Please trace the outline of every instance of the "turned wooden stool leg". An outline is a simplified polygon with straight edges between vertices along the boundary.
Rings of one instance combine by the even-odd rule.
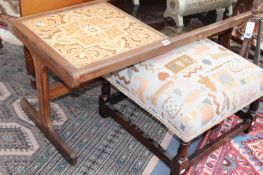
[[[253,126],[257,118],[258,117],[257,112],[259,108],[260,101],[258,100],[257,100],[251,104],[249,108],[249,111],[253,118],[251,122],[250,127],[245,131],[244,131],[245,133],[249,133],[251,130],[252,132]]]
[[[188,163],[188,156],[189,152],[188,154],[190,143],[191,142],[185,142],[181,140],[180,141],[180,145],[178,149],[177,154],[173,159],[171,162],[171,173],[169,174],[174,175],[178,175],[182,172],[183,173],[186,169],[186,167]]]
[[[21,99],[21,106],[24,111],[27,115],[36,125],[42,132],[50,142],[50,143],[54,145],[54,146],[68,162],[72,164],[76,164],[77,158],[77,157],[74,151],[70,148],[68,144],[64,142],[56,132],[53,126],[53,124],[51,120],[50,103],[49,93],[48,76],[48,69],[38,58],[34,58],[35,68],[38,97],[38,101],[39,111],[36,111],[30,103],[24,98]]]
[[[106,80],[104,79],[101,81],[103,81],[102,83],[101,94],[99,98],[99,112],[100,116],[104,118],[108,117],[107,113],[105,111],[104,105],[106,101],[107,101],[110,95],[111,91],[110,87],[110,83]]]

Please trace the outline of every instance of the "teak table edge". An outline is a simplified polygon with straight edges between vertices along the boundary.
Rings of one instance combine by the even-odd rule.
[[[93,79],[118,70],[137,63],[151,58],[165,53],[176,48],[184,45],[210,36],[221,32],[234,27],[245,22],[252,17],[252,12],[247,12],[218,22],[196,30],[179,35],[173,38],[165,38],[162,40],[122,53],[105,60],[96,62],[78,69],[71,65],[64,59],[56,59],[56,63],[52,57],[62,58],[62,56],[56,52],[49,46],[44,42],[35,34],[28,29],[19,19],[9,19],[9,27],[12,32],[27,46],[31,53],[39,57],[44,57],[43,61],[44,61],[53,72],[60,77],[67,86],[71,88],[77,88],[81,84]],[[165,43],[169,43],[168,45],[162,43],[166,39]]]

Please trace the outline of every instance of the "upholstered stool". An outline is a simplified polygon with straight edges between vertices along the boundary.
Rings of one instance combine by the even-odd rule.
[[[107,76],[106,79],[121,92],[127,96],[151,114],[177,136],[183,141],[178,153],[182,155],[187,149],[191,141],[223,120],[247,106],[259,98],[263,95],[263,70],[257,66],[229,50],[208,39],[204,39],[181,47],[162,55],[140,63]],[[182,165],[183,168],[177,168],[178,172],[184,170],[187,165]],[[188,156],[182,157],[178,160],[186,161]],[[242,114],[243,119],[248,119]],[[108,113],[103,115],[112,115]]]

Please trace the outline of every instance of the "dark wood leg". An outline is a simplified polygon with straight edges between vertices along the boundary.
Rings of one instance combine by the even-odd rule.
[[[188,158],[189,154],[188,152],[190,144],[190,142],[185,142],[181,140],[180,141],[180,145],[178,149],[177,154],[173,159],[171,162],[171,175],[178,175],[184,172],[185,172],[186,169],[188,164]]]
[[[77,157],[75,153],[70,147],[69,145],[62,140],[55,130],[53,126],[53,124],[51,120],[50,105],[49,87],[48,82],[48,69],[42,62],[37,59],[39,58],[34,58],[35,68],[36,72],[36,80],[38,95],[38,101],[39,111],[36,111],[32,105],[24,98],[21,99],[21,106],[24,111],[27,115],[35,124],[37,126],[50,142],[70,164],[76,164],[77,160]]]
[[[3,54],[3,47],[2,38],[0,36],[0,54]]]
[[[258,116],[257,117],[257,112],[259,108],[260,101],[258,100],[257,100],[251,104],[249,108],[249,111],[251,115],[253,118],[248,129],[243,132],[248,133],[251,131],[252,131],[253,127],[254,124]]]
[[[224,34],[218,36],[218,40],[219,44],[225,47],[225,48],[230,49],[230,44],[232,35],[233,29],[231,29],[227,30]]]
[[[25,63],[27,73],[30,75],[31,84],[30,82],[32,88],[35,89],[36,89],[35,71],[34,62],[32,57],[28,49],[24,46]]]
[[[5,10],[0,6],[0,26],[6,26],[3,21],[2,19],[6,16]],[[2,39],[0,36],[0,54],[3,54],[3,48]]]
[[[35,77],[35,71],[34,62],[32,57],[28,49],[24,46],[25,63],[27,73],[34,77]]]
[[[260,102],[261,101],[257,100],[251,104],[249,109],[251,114],[254,115],[252,114],[256,114],[259,108],[259,104]]]
[[[103,81],[102,83],[101,94],[99,98],[99,112],[100,116],[104,118],[108,117],[108,115],[105,109],[105,105],[104,105],[105,103],[109,98],[111,92],[110,89],[110,83],[107,81],[103,79],[102,81]]]
[[[5,27],[5,29],[7,25],[6,24],[3,19],[7,16],[7,15],[4,9],[0,6],[0,26]],[[3,46],[2,39],[0,36],[0,54],[3,54]]]

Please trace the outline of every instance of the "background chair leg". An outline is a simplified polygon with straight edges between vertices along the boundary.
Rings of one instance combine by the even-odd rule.
[[[186,167],[188,163],[188,157],[189,153],[188,152],[190,144],[190,142],[185,142],[181,140],[180,141],[180,145],[178,149],[177,154],[173,159],[171,162],[171,171],[170,175],[178,175],[182,173],[186,170]]]
[[[105,103],[108,99],[110,95],[111,91],[110,87],[110,83],[107,81],[103,79],[102,81],[103,81],[102,83],[101,94],[99,98],[99,112],[100,116],[104,118],[108,117],[107,113],[105,111],[104,105]]]
[[[228,49],[230,49],[231,38],[233,30],[234,29],[230,29],[225,32],[225,33],[218,36],[218,40],[219,44],[223,46]]]

